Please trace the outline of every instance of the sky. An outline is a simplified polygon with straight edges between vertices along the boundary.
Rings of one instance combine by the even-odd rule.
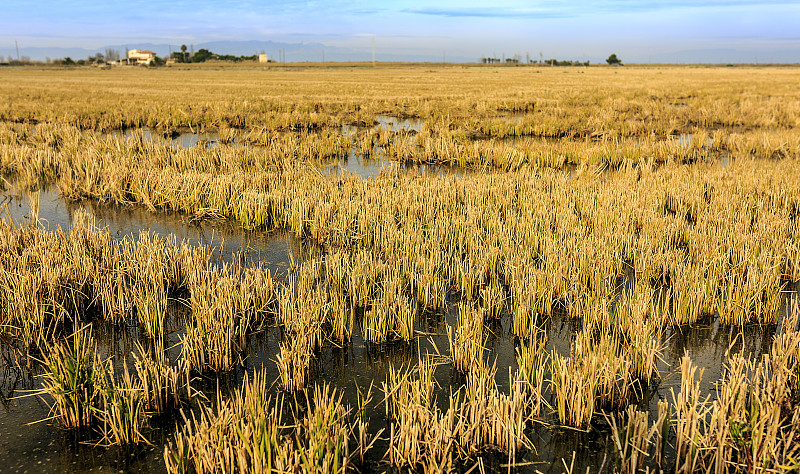
[[[318,43],[330,48],[364,53],[370,50],[373,37],[377,58],[400,55],[473,61],[485,56],[575,59],[600,61],[613,52],[626,62],[754,62],[800,62],[800,1],[705,0],[645,1],[627,0],[522,1],[518,0],[474,1],[349,0],[307,1],[282,0],[266,1],[170,0],[124,0],[113,5],[105,0],[62,1],[52,0],[23,1],[5,0],[0,5],[0,51],[9,51],[17,41],[22,50],[41,52],[56,47],[102,48],[108,45],[147,43],[176,45],[249,40],[294,43]]]

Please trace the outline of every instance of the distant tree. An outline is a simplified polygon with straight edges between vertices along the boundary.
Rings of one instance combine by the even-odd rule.
[[[606,60],[606,62],[610,65],[622,65],[622,61],[619,59],[615,53],[612,53]]]
[[[183,62],[186,62],[186,58],[187,46],[184,44],[182,44],[180,48],[183,56]]]
[[[215,54],[205,48],[201,48],[195,53],[190,57],[190,62],[196,63],[200,62],[204,62],[210,59],[214,59]]]
[[[231,55],[213,54],[213,52],[210,58],[222,61],[240,62],[243,61],[258,61],[258,56],[256,55],[244,56],[246,55],[238,56]]]
[[[76,63],[70,58],[72,57],[66,57],[62,60],[61,64],[66,65],[73,65]]]
[[[106,49],[105,50],[105,59],[110,62],[113,61],[119,61],[120,57],[120,54],[118,50],[108,48]]]

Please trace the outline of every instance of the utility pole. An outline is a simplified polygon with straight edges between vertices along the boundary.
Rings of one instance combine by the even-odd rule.
[[[443,67],[446,62],[446,51],[443,50]]]
[[[372,66],[375,67],[375,40],[374,35],[371,39],[372,55]]]
[[[322,53],[322,63],[324,67],[325,61],[325,53],[323,48]]]
[[[19,62],[20,60],[19,49],[17,40],[15,38],[15,44],[17,56],[17,61]]]

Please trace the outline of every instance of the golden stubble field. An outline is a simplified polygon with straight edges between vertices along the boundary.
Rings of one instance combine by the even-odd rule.
[[[5,372],[28,382],[1,385],[13,420],[37,421],[14,396],[27,389],[50,407],[52,430],[63,428],[112,457],[153,444],[164,459],[141,454],[144,464],[173,472],[386,470],[465,471],[475,466],[527,471],[565,459],[591,471],[607,464],[624,473],[646,468],[681,471],[796,470],[800,437],[800,343],[797,283],[800,279],[800,176],[798,169],[800,111],[795,68],[543,67],[395,67],[374,68],[0,69],[0,164],[7,203],[27,199],[31,209],[25,223],[7,216],[0,231],[0,330]],[[118,239],[80,210],[68,230],[46,230],[36,203],[39,189],[56,189],[62,201],[179,214],[189,226],[225,221],[259,234],[287,232],[316,250],[281,274],[245,256],[221,262],[210,249],[152,235]],[[379,163],[371,176],[325,170],[349,161]],[[175,137],[202,133],[204,139],[182,147]],[[577,442],[604,456],[571,454]],[[24,441],[5,452],[24,454]],[[51,436],[38,430],[30,442]]]

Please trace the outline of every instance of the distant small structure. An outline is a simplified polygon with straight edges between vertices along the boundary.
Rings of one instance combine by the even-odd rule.
[[[258,59],[259,63],[267,63],[269,62],[268,55],[263,53],[261,54],[259,54]]]
[[[147,50],[132,49],[128,51],[127,60],[128,64],[143,65],[150,65],[153,61],[157,53]]]

